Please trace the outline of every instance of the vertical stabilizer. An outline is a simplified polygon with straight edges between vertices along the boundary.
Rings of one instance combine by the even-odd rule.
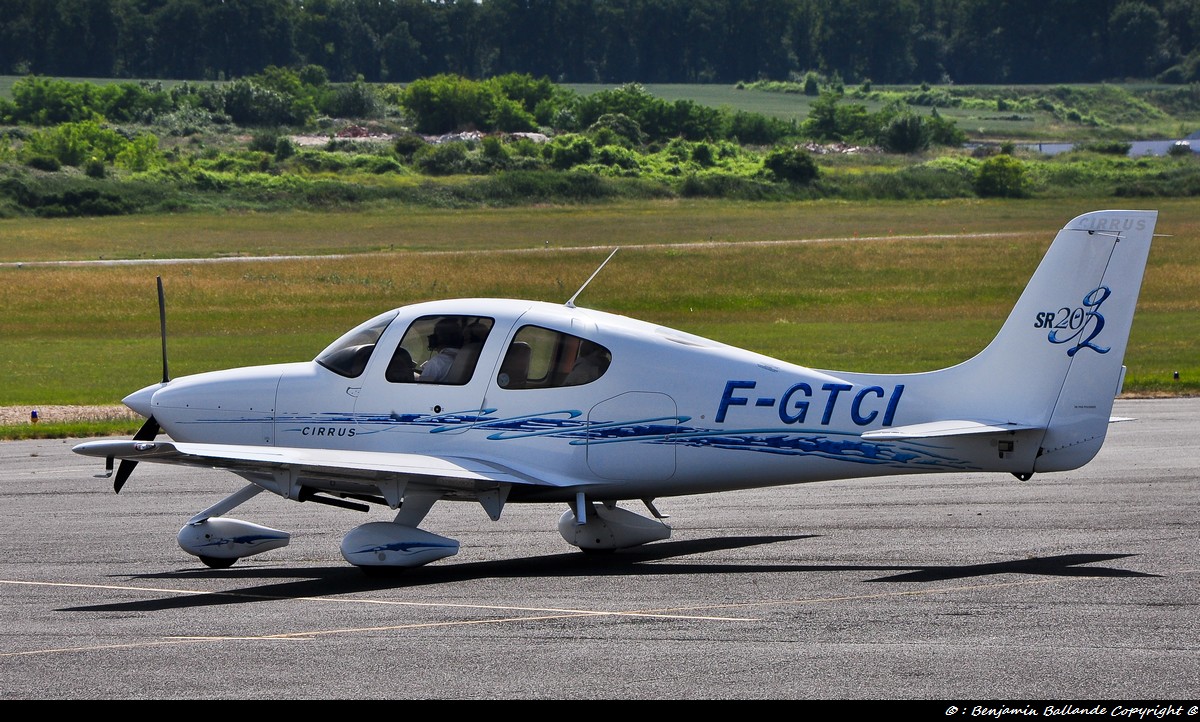
[[[965,421],[967,429],[1018,428],[1031,434],[1044,429],[1028,471],[1051,471],[1077,468],[1088,462],[1103,444],[1114,401],[1124,377],[1124,357],[1158,212],[1133,210],[1103,210],[1080,215],[1060,230],[996,338],[974,358],[946,370],[903,376],[907,405],[896,420],[901,427]],[[847,378],[878,383],[878,378],[843,374]]]
[[[1123,377],[1124,357],[1157,216],[1157,211],[1105,210],[1084,214],[1070,221],[1058,234],[995,340],[975,358],[953,369],[952,385],[967,391],[981,413],[989,418],[1047,428],[1035,466],[1036,472],[1077,468],[1091,459],[1103,443],[1113,403]]]

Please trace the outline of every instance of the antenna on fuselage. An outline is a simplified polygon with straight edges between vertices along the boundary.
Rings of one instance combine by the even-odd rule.
[[[616,253],[619,249],[619,247],[613,250],[610,254],[575,293],[565,304],[569,308],[575,308],[575,300],[586,287],[598,274],[602,269]]]

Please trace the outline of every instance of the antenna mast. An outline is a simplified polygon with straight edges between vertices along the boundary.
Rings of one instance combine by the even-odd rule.
[[[610,254],[575,293],[565,304],[569,308],[575,308],[575,300],[578,296],[587,286],[595,278],[605,265],[609,262],[619,249],[619,247],[613,250]]]

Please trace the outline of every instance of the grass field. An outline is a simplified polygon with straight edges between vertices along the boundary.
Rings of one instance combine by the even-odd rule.
[[[929,203],[843,203],[735,204],[715,202],[668,202],[576,209],[550,208],[432,212],[134,217],[0,222],[0,379],[0,406],[116,403],[125,394],[158,379],[160,351],[154,277],[161,274],[167,293],[169,349],[173,376],[238,365],[310,359],[345,329],[387,308],[443,296],[513,296],[565,302],[616,245],[624,248],[580,297],[579,304],[659,322],[812,367],[889,372],[928,370],[957,363],[981,349],[997,330],[1058,228],[1080,212],[1125,204],[1100,199],[1092,202],[964,201]],[[1160,220],[1127,358],[1128,392],[1189,393],[1200,390],[1200,246],[1200,199],[1157,202]],[[99,259],[185,258],[193,261],[167,264],[47,265],[31,261]],[[290,260],[222,260],[238,254],[308,256]]]

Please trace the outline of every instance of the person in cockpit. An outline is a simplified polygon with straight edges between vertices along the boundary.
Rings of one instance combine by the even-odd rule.
[[[434,332],[429,336],[429,349],[436,352],[421,366],[417,380],[421,382],[439,382],[444,379],[452,366],[455,358],[463,344],[463,331],[457,320],[452,318],[443,318],[435,324]]]
[[[594,342],[586,340],[581,341],[580,355],[570,372],[564,380],[563,385],[567,386],[585,384],[598,378],[606,371],[611,360],[611,354],[607,349]]]

